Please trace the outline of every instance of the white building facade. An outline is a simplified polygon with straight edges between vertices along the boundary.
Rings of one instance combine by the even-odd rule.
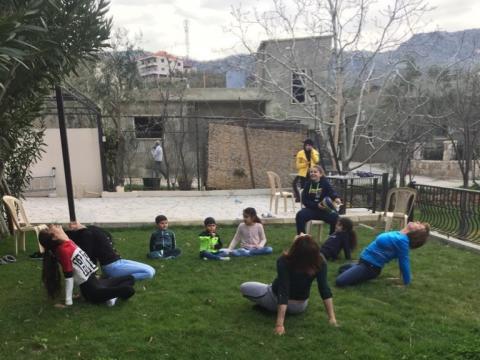
[[[146,80],[155,80],[159,78],[172,77],[182,77],[185,71],[183,59],[174,55],[170,54],[165,51],[160,51],[151,55],[138,59],[137,64],[140,76]]]

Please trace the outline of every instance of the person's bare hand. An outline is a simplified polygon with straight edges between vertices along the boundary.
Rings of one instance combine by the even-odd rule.
[[[73,221],[71,222],[70,222],[68,227],[72,230],[76,230],[81,229],[86,227],[77,221]]]
[[[298,239],[298,238],[303,236],[306,235],[305,233],[301,232],[301,233],[297,235],[294,237],[294,241]]]

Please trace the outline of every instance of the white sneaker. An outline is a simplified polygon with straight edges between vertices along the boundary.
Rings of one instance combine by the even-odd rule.
[[[230,257],[220,257],[219,259],[222,261],[229,261],[230,259]]]
[[[111,299],[110,299],[106,301],[106,305],[109,307],[113,307],[116,303],[118,299],[119,298],[113,298]]]

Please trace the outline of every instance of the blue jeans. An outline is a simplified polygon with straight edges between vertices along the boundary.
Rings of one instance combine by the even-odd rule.
[[[260,248],[251,248],[253,249],[241,248],[232,250],[230,254],[234,257],[250,256],[263,255],[267,255],[272,253],[273,251],[272,247],[264,246],[266,247]]]
[[[216,252],[201,251],[200,254],[200,258],[205,258],[211,260],[220,260],[220,258],[224,257],[228,257],[228,254],[222,251]]]
[[[102,266],[102,272],[108,277],[119,277],[128,275],[132,275],[136,280],[152,279],[155,274],[155,269],[149,265],[142,263],[130,260],[120,259],[112,263]]]
[[[345,270],[338,275],[336,279],[336,287],[343,287],[358,284],[378,277],[382,269],[380,268],[360,259],[360,261],[356,264],[352,264],[348,267],[349,266],[342,266]]]
[[[320,220],[324,221],[330,225],[329,235],[335,231],[335,226],[339,216],[336,212],[328,212],[327,210],[317,209],[302,208],[301,210],[297,212],[296,217],[296,222],[297,234],[305,233],[306,223],[311,220]]]

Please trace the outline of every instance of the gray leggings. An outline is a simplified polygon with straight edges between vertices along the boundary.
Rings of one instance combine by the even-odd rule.
[[[240,290],[243,296],[247,298],[258,305],[272,312],[277,312],[277,308],[278,304],[277,296],[273,293],[271,284],[266,284],[258,282],[246,282],[241,285]],[[287,306],[287,313],[294,314],[298,314],[303,312],[306,310],[308,303],[308,299],[301,303],[289,303]]]

